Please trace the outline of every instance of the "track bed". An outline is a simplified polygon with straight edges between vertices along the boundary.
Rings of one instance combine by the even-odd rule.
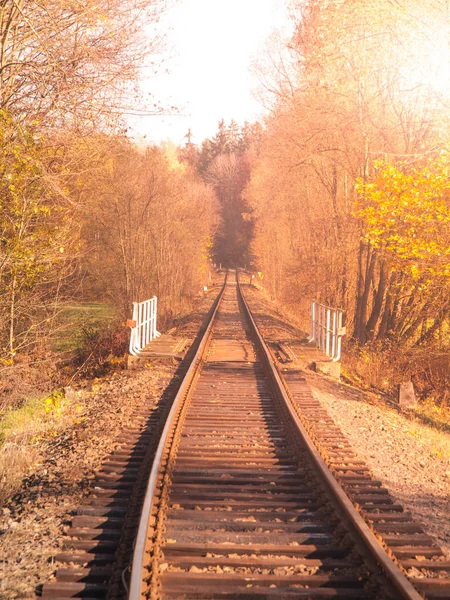
[[[78,584],[70,581],[75,571],[59,574],[61,583],[67,577],[66,587],[43,586],[46,597],[122,598],[138,599],[303,598],[313,599],[340,598],[415,600],[422,598],[450,598],[449,567],[441,552],[374,478],[313,398],[300,373],[290,373],[283,382],[241,296],[234,272],[228,278],[216,310],[178,392],[162,432],[147,487],[140,527],[136,540],[128,594],[112,590],[107,584],[107,563],[97,565],[97,571],[78,569]],[[103,544],[99,537],[81,530],[91,524],[87,513],[78,534],[81,544]],[[393,550],[399,562],[394,565],[367,525]],[[409,581],[400,567],[414,571]],[[107,489],[100,495],[107,501]]]

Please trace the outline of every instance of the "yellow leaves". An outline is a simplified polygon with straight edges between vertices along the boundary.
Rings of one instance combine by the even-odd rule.
[[[45,412],[50,415],[54,417],[59,418],[63,409],[62,402],[64,398],[64,393],[61,391],[54,391],[51,395],[46,398],[44,402],[45,406]]]
[[[402,163],[397,165],[377,161],[372,178],[368,183],[358,179],[355,187],[358,194],[353,213],[361,222],[363,227],[362,238],[376,248],[383,248],[390,256],[392,262],[400,268],[407,268],[414,279],[421,277],[427,272],[431,275],[448,276],[448,268],[442,258],[448,250],[450,235],[450,214],[447,197],[450,191],[450,182],[446,176],[449,166],[449,154],[445,152],[414,166]]]
[[[413,430],[409,429],[406,433],[411,436],[414,437],[420,437],[420,432],[418,431]]]
[[[81,414],[84,410],[82,405],[79,404],[75,406],[75,411],[77,415],[73,419],[73,423],[74,425],[78,425],[82,423],[86,418],[85,416]]]
[[[51,398],[47,398],[46,400],[45,398],[46,410],[47,413],[51,411],[53,407],[53,399]]]
[[[182,174],[186,173],[187,169],[187,163],[180,161],[177,148],[172,144],[166,143],[164,146],[164,154],[169,166],[169,170],[175,172]]]
[[[418,266],[416,264],[412,264],[410,268],[410,270],[412,277],[416,279],[418,278],[420,274],[420,270]]]
[[[0,364],[1,364],[5,366],[9,366],[13,364],[14,362],[13,358],[6,358],[0,357]]]

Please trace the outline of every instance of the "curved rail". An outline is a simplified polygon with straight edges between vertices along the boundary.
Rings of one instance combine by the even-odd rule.
[[[371,565],[379,567],[389,582],[395,598],[399,600],[422,600],[423,598],[395,563],[389,557],[349,498],[340,486],[317,449],[305,425],[295,409],[288,389],[257,326],[246,301],[242,294],[237,275],[236,280],[239,299],[248,319],[266,374],[271,383],[275,395],[283,407],[283,412],[287,413],[297,432],[301,437],[322,481],[328,490],[338,513],[344,516],[359,541],[358,546],[363,548],[365,556],[369,556]],[[227,277],[224,284],[200,344],[172,406],[154,459],[143,507],[142,517],[135,545],[130,585],[129,600],[140,600],[148,596],[149,587],[143,574],[144,568],[158,531],[156,509],[161,510],[162,496],[158,498],[158,484],[160,484],[161,464],[174,438],[173,433],[178,424],[177,419],[186,403],[203,364],[205,353],[212,335],[213,325],[226,287]],[[165,459],[167,467],[171,459]],[[158,597],[154,591],[150,597]],[[151,571],[150,578],[155,573]]]
[[[238,292],[242,303],[269,373],[280,397],[283,401],[298,431],[304,440],[309,454],[327,488],[332,495],[337,505],[346,516],[358,537],[363,543],[365,548],[380,567],[385,575],[392,584],[398,596],[398,600],[423,600],[423,596],[418,592],[396,564],[387,554],[360,514],[334,477],[316,447],[307,430],[295,410],[287,387],[284,382],[283,378],[272,358],[270,351],[261,335],[238,283]]]
[[[211,336],[214,320],[224,293],[228,276],[227,272],[222,289],[218,297],[203,336],[190,366],[177,393],[170,411],[155,454],[142,509],[142,515],[135,543],[129,591],[129,600],[138,600],[144,596],[144,584],[142,576],[148,543],[148,536],[152,513],[155,504],[158,476],[163,455],[167,445],[170,441],[169,434],[174,425],[175,418],[184,400],[188,396],[195,378],[201,367],[206,348]]]

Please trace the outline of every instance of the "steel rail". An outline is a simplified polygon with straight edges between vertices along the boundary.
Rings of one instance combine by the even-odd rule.
[[[395,592],[397,600],[423,600],[423,598],[386,552],[335,478],[317,449],[308,431],[294,407],[290,393],[277,367],[267,346],[262,337],[240,288],[237,274],[236,280],[239,298],[246,314],[267,373],[272,382],[276,394],[281,401],[301,437],[321,479],[330,493],[339,511],[345,515],[359,542],[364,548],[366,552],[381,570]],[[143,600],[148,590],[147,579],[143,574],[145,563],[149,561],[148,551],[150,542],[149,529],[156,531],[156,525],[151,524],[154,509],[159,499],[157,495],[162,460],[172,440],[171,432],[176,425],[176,420],[202,367],[204,354],[212,335],[213,324],[225,290],[227,278],[225,278],[224,285],[217,299],[208,324],[191,364],[175,398],[156,451],[144,501],[141,520],[135,544],[128,600]]]
[[[196,376],[202,365],[202,360],[209,341],[211,337],[213,324],[225,290],[228,276],[227,272],[222,289],[217,298],[211,316],[197,350],[175,397],[165,425],[155,454],[142,509],[142,514],[135,542],[132,563],[132,567],[128,597],[129,600],[139,600],[145,597],[145,583],[143,577],[144,564],[148,541],[148,532],[150,525],[152,513],[155,504],[157,489],[158,478],[161,466],[161,462],[167,446],[170,442],[169,436],[178,413],[188,395]]]
[[[423,600],[423,596],[419,593],[397,565],[387,554],[385,550],[373,533],[331,472],[316,447],[306,428],[302,422],[294,407],[290,393],[279,370],[274,361],[268,347],[260,333],[249,307],[240,289],[238,273],[236,275],[238,294],[244,308],[266,366],[279,396],[284,403],[298,431],[304,440],[309,454],[321,478],[337,504],[346,516],[358,537],[362,542],[366,550],[379,566],[397,594],[396,600]]]

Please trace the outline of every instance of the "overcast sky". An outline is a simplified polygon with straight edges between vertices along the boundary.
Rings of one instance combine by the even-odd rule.
[[[239,122],[256,120],[262,109],[251,93],[258,83],[249,70],[253,56],[262,50],[265,41],[274,29],[288,28],[286,0],[180,0],[168,11],[161,23],[162,30],[168,32],[167,50],[170,57],[165,65],[170,73],[143,82],[144,91],[151,91],[163,106],[177,105],[183,116],[146,117],[133,120],[131,124],[134,136],[146,136],[147,141],[159,142],[169,139],[181,145],[188,130],[192,130],[194,143],[200,143],[206,137],[214,135],[219,120],[223,118],[227,121],[234,119]]]

